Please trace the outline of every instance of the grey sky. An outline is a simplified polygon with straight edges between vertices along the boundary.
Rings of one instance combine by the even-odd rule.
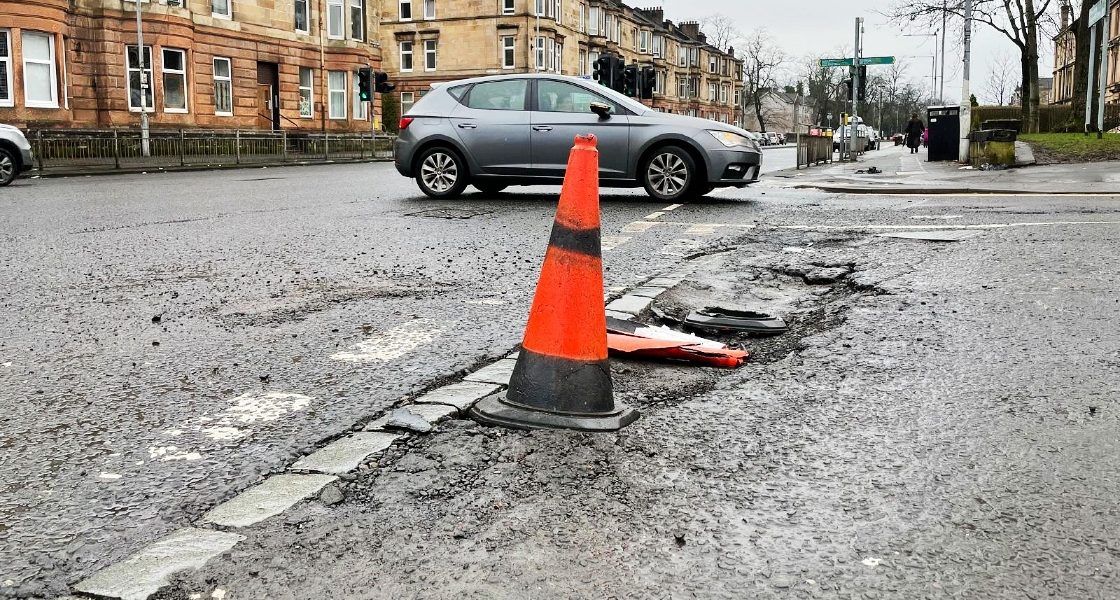
[[[902,33],[933,33],[933,31],[901,31],[887,23],[887,19],[873,11],[888,9],[892,0],[663,0],[666,17],[676,22],[698,19],[706,15],[721,13],[733,18],[744,33],[764,27],[779,43],[787,53],[798,60],[804,56],[834,56],[840,49],[851,48],[854,42],[854,20],[858,15],[865,18],[864,55],[869,56],[891,55],[906,58],[909,78],[916,85],[932,86],[930,75],[932,69],[930,55],[934,54],[934,37],[904,37]],[[974,28],[971,84],[972,90],[982,102],[992,99],[984,84],[991,65],[1001,51],[1011,57],[1014,65],[1018,65],[1018,51],[1004,36],[978,23]],[[961,24],[949,25],[951,35],[946,46],[945,99],[953,104],[960,98],[963,51],[960,47]],[[1053,43],[1046,38],[1040,44],[1040,77],[1050,77],[1053,60]]]

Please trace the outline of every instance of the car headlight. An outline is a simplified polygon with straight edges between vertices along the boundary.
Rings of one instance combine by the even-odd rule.
[[[710,134],[727,147],[734,147],[739,146],[752,147],[756,146],[750,138],[730,132],[713,130],[708,130]]]

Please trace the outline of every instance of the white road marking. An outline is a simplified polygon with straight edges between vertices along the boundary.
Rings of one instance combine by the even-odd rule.
[[[370,338],[353,346],[346,351],[337,353],[330,357],[335,360],[357,363],[378,362],[389,362],[405,355],[419,347],[432,341],[443,331],[435,326],[435,321],[427,319],[416,319]]]
[[[248,435],[244,430],[235,427],[219,426],[208,426],[200,429],[201,433],[213,440],[218,441],[231,441]]]
[[[683,204],[672,204],[661,210],[666,211],[670,211],[674,210],[683,206]]]
[[[645,217],[644,218],[644,219],[649,220],[654,220],[659,218],[665,213],[660,211],[659,211],[650,214]]]
[[[158,459],[165,462],[172,461],[195,461],[200,460],[204,457],[197,452],[182,450],[175,446],[153,446],[149,448],[149,457],[153,460]]]
[[[628,224],[622,228],[621,233],[642,233],[660,224],[659,222],[640,221],[636,221]]]
[[[1019,227],[1052,226],[1085,225],[1111,225],[1120,224],[1120,221],[1056,221],[1051,222],[996,223],[992,224],[962,225],[870,225],[848,226],[804,225],[776,225],[775,227],[781,229],[808,230],[843,230],[847,231],[872,230],[921,230],[944,229],[997,229]]]
[[[914,219],[947,220],[954,219],[958,219],[963,217],[963,215],[913,215],[909,218]]]
[[[609,251],[614,249],[630,240],[631,236],[603,236],[601,240],[601,247],[603,251]]]
[[[482,305],[495,306],[508,304],[508,302],[503,300],[489,299],[480,299],[478,300],[468,300],[464,301],[465,304],[476,305]]]
[[[121,474],[105,472],[101,472],[98,477],[99,479],[108,480],[117,480],[122,478]]]
[[[696,252],[703,247],[703,242],[693,239],[673,239],[659,251],[660,254],[670,256],[687,256]]]
[[[311,397],[293,393],[275,392],[269,392],[262,395],[258,395],[254,393],[246,393],[232,400],[233,405],[220,413],[216,419],[219,425],[228,425],[232,423],[253,424],[253,423],[274,421],[290,413],[307,409],[312,399]]]
[[[711,235],[715,233],[719,225],[715,224],[695,224],[685,231],[686,234],[699,235]]]

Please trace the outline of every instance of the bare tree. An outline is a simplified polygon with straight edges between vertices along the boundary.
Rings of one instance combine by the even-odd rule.
[[[1021,104],[1026,131],[1038,131],[1038,109],[1040,101],[1038,71],[1040,29],[1052,22],[1049,12],[1054,0],[972,0],[972,20],[982,24],[1002,34],[1019,49],[1020,67],[1024,91]],[[885,14],[897,23],[926,30],[938,27],[943,15],[963,19],[965,0],[898,0]]]
[[[766,106],[765,97],[774,92],[779,85],[780,69],[787,59],[784,52],[773,40],[765,30],[757,30],[745,38],[742,43],[742,54],[744,62],[744,108],[754,112],[761,131],[766,132],[766,123],[772,116]]]
[[[702,31],[710,44],[725,52],[736,44],[742,38],[742,34],[734,20],[723,14],[717,13],[703,18],[699,21]]]
[[[986,90],[991,98],[995,100],[998,105],[1003,105],[1010,102],[1013,92],[1019,85],[1019,81],[1016,75],[1016,66],[1013,59],[1006,52],[1001,52],[996,55],[990,66]]]

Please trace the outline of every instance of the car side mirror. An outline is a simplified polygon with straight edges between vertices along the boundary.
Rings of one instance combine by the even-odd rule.
[[[597,102],[592,102],[590,105],[590,110],[599,116],[599,118],[604,120],[610,118],[612,108],[609,104]]]

